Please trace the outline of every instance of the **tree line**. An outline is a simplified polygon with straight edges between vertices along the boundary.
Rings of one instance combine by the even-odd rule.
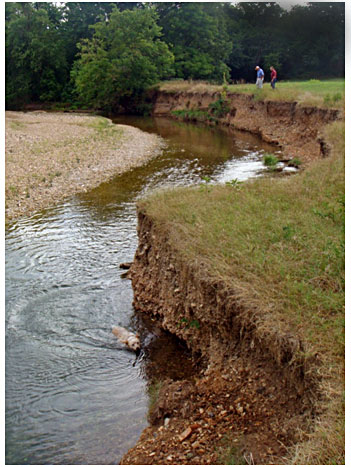
[[[169,2],[162,3],[146,2],[69,2],[61,4],[41,2],[7,3],[5,9],[6,107],[16,109],[30,102],[65,102],[113,111],[120,106],[136,111],[141,110],[145,90],[162,79],[185,79],[204,80],[217,83],[255,80],[255,66],[260,65],[268,72],[271,65],[278,71],[279,79],[319,79],[345,76],[345,4],[341,2],[312,2],[286,10],[274,2],[227,3]]]

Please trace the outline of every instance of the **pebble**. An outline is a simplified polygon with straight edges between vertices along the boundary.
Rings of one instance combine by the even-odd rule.
[[[57,203],[63,198],[95,187],[118,173],[124,172],[133,166],[141,165],[152,156],[159,154],[162,146],[161,140],[155,135],[148,134],[136,128],[124,125],[112,125],[116,130],[116,136],[112,133],[94,140],[95,130],[89,125],[97,117],[44,112],[39,114],[7,111],[5,115],[6,121],[6,153],[11,152],[11,159],[6,157],[6,181],[8,186],[17,186],[19,194],[32,185],[31,197],[26,199],[22,207],[18,202],[17,195],[7,190],[7,203],[6,218],[11,219],[32,213],[40,209]],[[10,124],[14,119],[23,123],[23,128],[13,130]],[[48,185],[50,174],[61,172],[60,176],[56,175],[53,184]],[[34,159],[31,144],[34,140],[37,148]],[[40,192],[45,189],[45,197],[40,198]],[[79,165],[75,164],[79,155]],[[124,132],[122,137],[119,128]],[[76,142],[71,144],[70,138]]]
[[[241,404],[237,404],[236,409],[236,410],[239,414],[243,414],[244,410],[245,409],[241,406],[239,405]]]
[[[191,427],[189,427],[183,431],[179,436],[179,441],[181,442],[183,441],[191,435],[192,431]]]

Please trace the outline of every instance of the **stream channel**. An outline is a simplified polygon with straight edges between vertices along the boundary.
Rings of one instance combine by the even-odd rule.
[[[162,154],[143,166],[121,175],[91,191],[74,197],[54,207],[13,223],[7,228],[5,245],[6,273],[6,464],[118,464],[121,457],[136,442],[147,423],[147,380],[158,374],[177,378],[184,377],[190,362],[183,349],[169,335],[153,328],[151,324],[135,316],[132,305],[133,294],[130,282],[119,268],[119,263],[132,261],[137,245],[135,202],[155,188],[204,183],[202,176],[223,183],[234,179],[243,180],[261,175],[264,171],[262,160],[263,152],[278,152],[252,135],[221,129],[178,122],[163,118],[140,118],[124,117],[116,119],[116,123],[128,124],[163,137],[166,144]],[[138,358],[122,346],[110,332],[114,324],[141,330],[143,350]]]

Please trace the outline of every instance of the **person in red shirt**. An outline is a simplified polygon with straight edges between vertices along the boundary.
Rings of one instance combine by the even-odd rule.
[[[275,89],[275,85],[277,80],[277,72],[274,68],[273,66],[270,67],[271,73],[271,86],[273,90]]]

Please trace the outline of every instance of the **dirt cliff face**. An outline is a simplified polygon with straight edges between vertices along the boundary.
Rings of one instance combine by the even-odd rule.
[[[275,326],[270,317],[243,301],[239,290],[230,287],[218,278],[214,278],[201,262],[187,262],[170,243],[166,228],[156,224],[145,212],[138,210],[138,228],[139,244],[130,273],[134,292],[135,311],[155,317],[160,326],[185,341],[197,359],[201,354],[203,365],[194,379],[176,381],[168,379],[163,382],[157,402],[149,415],[150,426],[144,431],[138,443],[121,459],[121,464],[277,464],[286,463],[289,458],[289,449],[309,432],[309,423],[319,413],[316,402],[320,396],[314,367],[316,357],[312,355],[307,358],[303,343],[287,329]],[[305,163],[328,154],[328,148],[321,134],[323,126],[339,118],[339,111],[300,106],[289,102],[258,102],[251,96],[239,94],[227,94],[230,110],[219,123],[259,135],[264,141],[277,144],[287,159],[298,158]],[[154,104],[154,115],[173,116],[172,112],[178,110],[195,109],[208,111],[209,105],[219,98],[219,93],[157,93]]]
[[[299,339],[282,330],[278,334],[276,329],[270,329],[269,317],[265,323],[265,318],[253,308],[242,302],[239,291],[228,288],[225,283],[212,277],[201,263],[192,264],[184,260],[169,244],[167,233],[155,225],[145,213],[138,211],[138,230],[139,244],[130,273],[134,292],[134,308],[138,311],[144,312],[157,318],[162,327],[185,341],[194,353],[199,353],[207,359],[209,365],[213,365],[236,353],[259,356],[263,354],[275,366],[279,367],[287,382],[292,384],[297,391],[303,392],[305,380],[304,376],[306,361],[296,357],[305,350]]]
[[[308,162],[318,157],[327,155],[328,149],[320,132],[324,125],[340,118],[340,111],[335,109],[324,109],[313,107],[304,107],[293,102],[267,101],[258,101],[251,95],[228,93],[226,97],[230,109],[226,116],[218,121],[222,124],[232,126],[239,130],[246,131],[259,135],[266,142],[276,144],[281,147],[283,154],[286,158],[299,158],[304,162]],[[220,93],[188,93],[184,92],[172,93],[159,92],[156,96],[153,111],[154,116],[172,116],[173,111],[189,109],[207,110],[210,104],[220,97]]]
[[[138,212],[139,244],[130,273],[134,291],[134,308],[141,313],[146,313],[156,318],[162,327],[184,340],[195,355],[201,355],[205,365],[194,380],[179,381],[165,380],[156,404],[149,417],[151,426],[145,430],[137,445],[123,457],[121,464],[206,464],[223,463],[223,440],[235,440],[231,447],[240,457],[239,462],[279,463],[290,445],[298,440],[298,428],[302,429],[314,410],[313,382],[306,376],[310,362],[301,359],[302,344],[299,339],[283,331],[279,333],[269,327],[269,323],[264,324],[255,311],[241,303],[238,293],[211,277],[202,264],[190,264],[182,259],[169,243],[167,232],[156,225],[144,212]]]

